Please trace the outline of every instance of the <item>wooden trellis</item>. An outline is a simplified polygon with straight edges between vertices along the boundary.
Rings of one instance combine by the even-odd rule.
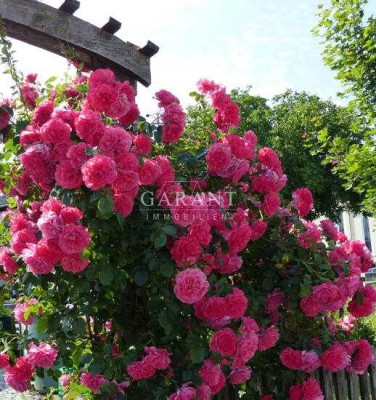
[[[41,48],[62,56],[71,56],[93,69],[103,68],[107,67],[112,69],[120,80],[128,80],[136,87],[137,81],[148,87],[151,83],[150,58],[160,50],[155,44],[149,41],[143,48],[139,47],[129,42],[125,42],[113,35],[121,28],[121,23],[111,17],[101,29],[73,15],[79,8],[80,2],[76,0],[66,0],[59,9],[47,5],[35,0],[0,0],[0,15],[3,20],[7,33],[11,37]]]

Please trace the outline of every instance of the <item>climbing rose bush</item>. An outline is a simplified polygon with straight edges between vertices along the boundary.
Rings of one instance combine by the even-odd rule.
[[[34,75],[28,77],[22,87],[22,101],[13,100],[14,114],[4,100],[0,107],[0,129],[6,129],[8,139],[1,149],[1,190],[8,196],[9,208],[2,214],[0,260],[5,289],[18,293],[13,315],[25,328],[23,337],[4,335],[0,358],[0,368],[5,369],[5,382],[19,392],[27,390],[35,377],[47,373],[59,380],[66,399],[209,399],[220,393],[242,393],[242,399],[278,399],[321,400],[323,396],[318,382],[309,375],[321,367],[331,372],[344,370],[361,375],[373,360],[372,348],[366,339],[352,340],[349,336],[358,319],[372,314],[376,303],[376,290],[362,282],[361,277],[372,265],[371,255],[363,243],[348,240],[329,219],[317,223],[308,219],[315,202],[308,188],[297,188],[291,199],[284,198],[283,191],[287,178],[277,153],[272,148],[258,148],[256,132],[239,132],[240,111],[224,88],[213,81],[201,80],[194,96],[199,103],[207,96],[213,107],[207,134],[213,143],[194,154],[185,141],[186,116],[177,98],[165,89],[155,94],[160,109],[153,124],[140,117],[133,87],[127,82],[118,82],[111,70],[101,69],[88,74],[80,73],[72,82],[40,88]]]

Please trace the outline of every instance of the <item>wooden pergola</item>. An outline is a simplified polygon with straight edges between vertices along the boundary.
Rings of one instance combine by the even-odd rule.
[[[91,69],[106,68],[111,68],[120,80],[129,80],[136,89],[137,81],[148,87],[151,83],[150,58],[158,52],[159,48],[153,43],[149,41],[144,47],[139,47],[129,42],[125,42],[113,35],[121,28],[121,23],[112,18],[103,26],[99,28],[73,15],[80,7],[80,2],[76,0],[65,0],[59,10],[35,0],[0,0],[0,14],[6,29],[8,36],[49,51],[64,57],[69,57],[82,62]]]

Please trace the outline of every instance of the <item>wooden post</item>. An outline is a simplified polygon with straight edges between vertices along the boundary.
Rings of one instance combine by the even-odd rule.
[[[368,375],[367,370],[363,375],[359,375],[359,381],[360,393],[362,400],[372,400],[370,391],[368,379]]]
[[[371,395],[372,399],[376,399],[376,366],[375,361],[369,366],[368,371],[368,373],[370,377],[370,383]]]
[[[334,400],[334,388],[333,383],[332,374],[325,370],[323,370],[323,382],[325,393],[325,399],[328,400]]]
[[[358,376],[354,374],[345,373],[347,374],[348,385],[349,391],[349,400],[360,400],[359,387],[359,385]]]
[[[124,42],[112,34],[120,28],[120,22],[112,19],[100,29],[87,22],[76,17],[72,14],[79,8],[79,2],[75,0],[66,0],[59,10],[34,0],[0,0],[0,14],[4,22],[7,34],[11,37],[42,48],[56,54],[82,61],[91,69],[104,68],[111,68],[120,80],[129,80],[135,87],[137,80],[147,87],[151,84],[150,59],[158,50],[158,46],[150,42],[143,48],[137,46],[129,42]]]
[[[347,383],[346,378],[345,371],[340,371],[335,374],[335,375],[334,379],[336,392],[335,392],[337,400],[347,400],[348,396],[347,391]]]

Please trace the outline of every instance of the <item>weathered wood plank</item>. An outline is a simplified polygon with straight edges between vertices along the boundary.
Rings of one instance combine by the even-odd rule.
[[[359,387],[359,383],[358,376],[354,374],[352,374],[346,373],[348,382],[349,394],[349,400],[359,400],[360,398]]]
[[[73,50],[76,56],[94,69],[104,67],[112,68],[116,73],[136,80],[147,86],[151,84],[150,63],[150,56],[142,52],[140,48],[129,42],[125,42],[105,31],[68,13],[56,9],[45,4],[30,0],[0,0],[0,12],[9,36],[66,57],[68,52]]]
[[[338,371],[334,376],[335,391],[336,397],[337,400],[347,400],[348,396],[347,387],[347,383],[345,373],[344,371]]]
[[[333,383],[332,374],[325,370],[324,369],[322,374],[323,376],[323,386],[325,394],[325,399],[328,400],[334,400],[334,388]]]
[[[109,20],[101,29],[111,34],[113,34],[117,32],[121,27],[121,23],[115,19],[111,17],[110,16]]]
[[[156,54],[159,50],[159,47],[154,44],[153,42],[149,41],[148,41],[146,45],[144,47],[139,49],[139,51],[149,57],[151,57]]]
[[[360,392],[362,400],[372,400],[371,396],[370,387],[369,389],[368,375],[367,370],[363,375],[359,375],[359,382]]]
[[[59,10],[73,15],[79,8],[80,6],[80,2],[77,0],[65,0],[63,4],[59,7]]]
[[[376,399],[376,365],[375,361],[369,366],[368,370],[370,382],[370,387],[371,391],[372,399]]]

